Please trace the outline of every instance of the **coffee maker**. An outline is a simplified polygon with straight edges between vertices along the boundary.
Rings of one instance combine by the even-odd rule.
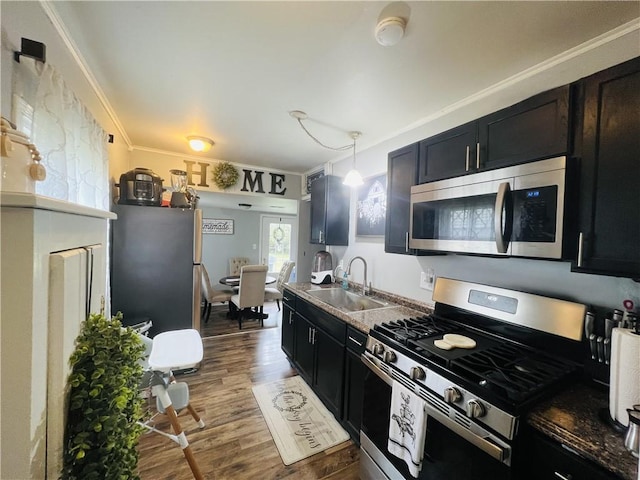
[[[330,253],[326,251],[319,251],[314,255],[311,277],[311,283],[316,284],[329,284],[334,282],[333,275],[332,258]]]

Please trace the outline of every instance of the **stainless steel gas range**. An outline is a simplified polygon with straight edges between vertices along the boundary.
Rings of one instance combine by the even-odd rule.
[[[518,433],[523,414],[580,371],[582,350],[581,343],[586,305],[500,288],[438,277],[433,296],[436,303],[433,315],[396,321],[378,325],[370,332],[362,359],[367,368],[365,384],[361,438],[361,479],[414,479],[405,462],[388,452],[390,421],[399,419],[391,413],[392,391],[403,387],[417,397],[426,414],[422,424],[410,426],[412,435],[421,434],[424,439],[423,459],[417,478],[433,480],[446,479],[522,479],[519,467],[523,453]]]

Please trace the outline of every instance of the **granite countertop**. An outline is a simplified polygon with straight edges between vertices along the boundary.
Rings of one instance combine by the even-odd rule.
[[[379,290],[372,289],[370,298],[386,303],[384,307],[375,309],[358,311],[349,311],[345,309],[334,307],[306,293],[310,290],[315,290],[321,288],[341,288],[339,284],[318,285],[310,283],[288,283],[284,286],[308,302],[319,307],[357,329],[365,333],[378,324],[395,320],[403,319],[432,313],[433,309],[430,305]],[[350,291],[357,293],[359,288],[354,284],[350,286]]]
[[[532,427],[553,439],[561,443],[588,459],[627,480],[636,480],[638,476],[638,460],[624,446],[624,433],[618,433],[599,418],[598,411],[609,406],[607,393],[583,384],[576,384],[535,408],[527,417],[527,421]]]

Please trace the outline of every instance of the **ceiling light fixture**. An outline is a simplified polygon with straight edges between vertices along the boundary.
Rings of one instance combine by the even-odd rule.
[[[214,141],[206,137],[198,136],[188,136],[187,140],[191,149],[197,152],[207,152],[214,145]]]
[[[303,123],[308,117],[305,112],[298,110],[289,111],[290,116],[298,121],[299,124],[306,134],[319,145],[324,148],[336,151],[341,151],[352,150],[353,154],[353,169],[348,172],[343,182],[343,184],[353,187],[364,184],[361,176],[356,169],[356,158],[355,154],[356,150],[356,139],[361,136],[361,132],[353,131],[348,132],[349,137],[352,139],[352,143],[338,147],[329,146],[323,143],[310,133]]]
[[[375,38],[378,43],[383,46],[392,46],[397,44],[403,37],[405,32],[406,22],[402,17],[392,16],[391,17],[387,17],[380,20],[375,29]]]

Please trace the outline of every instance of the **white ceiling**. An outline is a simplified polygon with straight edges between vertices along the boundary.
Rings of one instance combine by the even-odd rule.
[[[341,2],[103,1],[58,1],[50,3],[102,90],[123,130],[117,133],[133,146],[189,154],[184,137],[190,134],[209,136],[217,143],[205,157],[293,172],[304,172],[324,163],[348,156],[321,148],[306,136],[287,112],[298,108],[309,115],[308,127],[325,143],[336,146],[351,143],[346,131],[358,130],[363,133],[357,148],[371,147],[449,105],[640,16],[640,2],[396,2]],[[409,15],[405,38],[395,47],[383,47],[375,42],[373,33],[379,18],[388,12]]]

